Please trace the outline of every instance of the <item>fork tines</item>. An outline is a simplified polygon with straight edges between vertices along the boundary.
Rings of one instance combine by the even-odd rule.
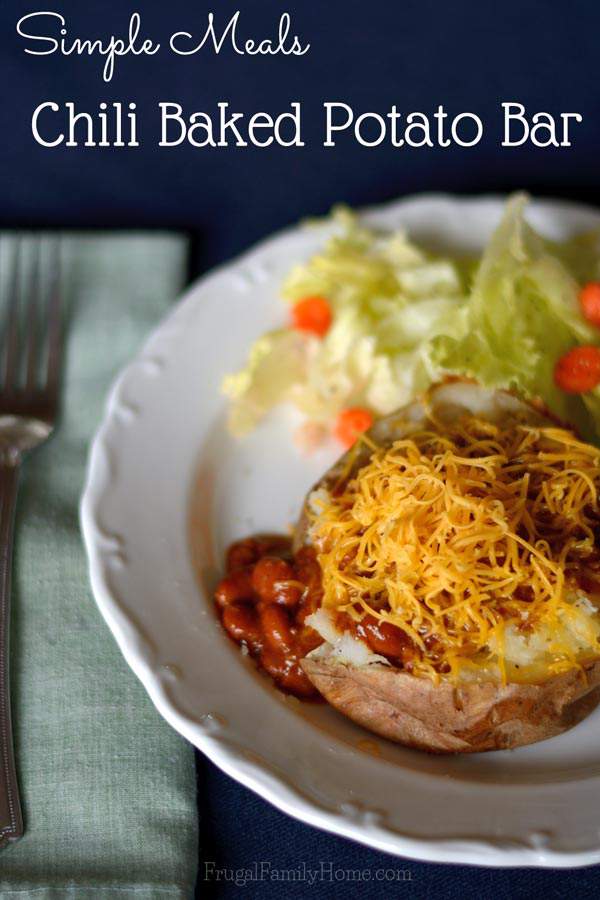
[[[60,261],[60,247],[58,238],[19,237],[7,241],[0,253],[0,265],[4,264],[5,276],[1,281],[6,296],[2,340],[0,344],[0,386],[2,406],[8,396],[18,396],[25,400],[36,397],[53,406],[56,398],[61,346],[61,293],[59,289]]]

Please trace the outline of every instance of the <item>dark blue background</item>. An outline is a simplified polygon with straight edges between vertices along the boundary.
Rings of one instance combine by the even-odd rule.
[[[0,9],[0,59],[2,162],[0,169],[0,214],[3,223],[88,225],[185,226],[203,234],[203,266],[228,257],[269,232],[308,214],[323,213],[341,199],[359,205],[424,190],[475,192],[526,187],[532,191],[595,201],[599,194],[598,153],[600,142],[598,56],[600,13],[596,0],[570,3],[516,0],[501,3],[430,0],[249,0],[152,0],[143,0],[132,6],[122,0],[39,3],[4,0]],[[361,148],[348,136],[334,149],[323,148],[323,101],[347,101],[356,111],[387,111],[394,102],[403,113],[418,110],[432,114],[441,102],[451,116],[467,110],[479,114],[487,126],[483,141],[472,149]],[[275,114],[302,100],[305,148],[229,149],[159,148],[157,101],[179,101],[186,111],[213,110],[218,100],[229,100],[231,108],[248,113],[263,109]],[[164,44],[158,56],[120,59],[112,83],[103,83],[99,58],[28,56],[14,26],[22,14],[42,8],[63,12],[71,38],[124,34],[132,10],[141,11],[144,33]],[[46,149],[35,144],[30,131],[31,114],[40,101],[75,101],[79,110],[97,111],[100,100],[137,102],[142,146],[138,149]],[[239,57],[231,51],[177,58],[166,47],[171,32],[184,29],[200,33],[212,6],[223,23],[235,9],[242,9],[240,33],[261,37],[274,34],[281,11],[290,10],[296,30],[313,45],[306,57]],[[585,121],[575,129],[572,149],[501,148],[501,101],[521,101],[529,111],[580,111]]]
[[[414,192],[436,190],[467,193],[525,188],[536,194],[559,195],[594,203],[600,202],[599,157],[600,137],[598,59],[600,8],[596,0],[568,3],[527,0],[500,3],[433,0],[289,0],[284,4],[270,0],[141,2],[132,7],[122,1],[28,3],[4,1],[0,9],[0,226],[179,227],[195,234],[193,271],[197,273],[238,252],[266,234],[301,217],[326,212],[334,202],[372,203]],[[397,866],[392,859],[294,823],[225,777],[203,760],[199,762],[202,858],[236,869],[267,858],[275,868],[293,867],[303,861],[330,860],[342,869]],[[346,897],[359,890],[364,897],[529,897],[596,896],[600,887],[599,869],[565,872],[481,870],[409,863],[414,880],[395,886],[332,884],[285,886],[288,896]],[[451,116],[470,110],[484,119],[486,137],[473,149],[362,148],[347,137],[334,149],[322,148],[324,100],[348,102],[356,112],[375,111],[385,114],[394,102],[400,111],[433,113],[441,102]],[[158,149],[158,100],[180,102],[186,111],[214,110],[219,99],[247,115],[261,109],[276,115],[297,100],[303,103],[303,149]],[[143,33],[164,45],[157,57],[117,59],[116,75],[108,86],[102,80],[100,59],[26,56],[14,26],[21,15],[42,8],[64,13],[71,38],[124,34],[132,10],[142,13]],[[29,126],[33,109],[44,100],[75,101],[79,111],[95,112],[100,101],[137,102],[142,146],[138,149],[45,149],[35,144]],[[240,34],[258,39],[273,34],[281,11],[292,12],[294,29],[313,46],[305,57],[248,58],[228,52],[175,58],[166,48],[171,33],[182,29],[201,33],[211,7],[223,22],[238,8],[242,10]],[[502,148],[501,101],[520,101],[529,111],[580,112],[585,120],[573,130],[573,147],[566,149]],[[280,897],[284,892],[277,882],[242,886],[201,884],[200,895]]]

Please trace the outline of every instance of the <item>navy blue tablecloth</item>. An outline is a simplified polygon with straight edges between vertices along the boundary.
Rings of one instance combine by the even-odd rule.
[[[526,189],[537,195],[563,196],[599,205],[600,81],[597,76],[600,8],[596,0],[566,4],[534,0],[508,0],[504,3],[430,0],[327,0],[223,0],[213,4],[199,0],[141,0],[133,6],[114,0],[93,4],[64,0],[45,5],[64,16],[68,39],[124,35],[133,9],[141,14],[143,35],[164,44],[156,56],[117,58],[114,77],[107,83],[102,80],[102,62],[95,56],[28,55],[15,27],[18,19],[37,8],[20,0],[6,0],[0,7],[0,226],[178,227],[195,235],[191,274],[199,274],[277,229],[308,215],[323,214],[339,200],[358,206],[426,190],[472,193]],[[299,824],[269,806],[198,758],[201,829],[199,896],[346,898],[359,891],[363,897],[592,897],[600,893],[600,868],[575,871],[491,870],[402,862]],[[262,110],[275,115],[301,102],[304,148],[227,148],[159,147],[158,103],[177,102],[188,116],[201,109],[213,114],[220,100],[246,115]],[[450,116],[471,111],[485,124],[483,139],[474,147],[397,148],[387,140],[372,149],[360,145],[350,133],[341,134],[336,148],[323,147],[324,102],[348,103],[356,114],[421,111],[431,117],[441,104]],[[46,136],[59,134],[65,102],[74,102],[76,111],[97,114],[100,103],[137,104],[139,148],[42,147],[32,138],[31,114],[41,102],[56,102],[59,113],[43,120]],[[305,57],[248,57],[227,47],[220,53],[177,58],[163,49],[173,31],[202,32],[211,8],[222,25],[239,8],[241,37],[260,39],[275,34],[280,13],[290,11],[293,29],[312,45]],[[559,120],[561,113],[578,113],[583,120],[572,128],[570,146],[539,148],[528,142],[519,147],[502,147],[502,102],[522,103],[529,116],[544,110]],[[264,873],[263,880],[233,874],[263,862],[273,871],[324,864],[323,877],[311,884],[300,877],[282,882]],[[373,879],[354,883],[334,873],[368,869]],[[406,871],[406,875],[377,881],[377,870]]]
[[[401,859],[374,851],[350,841],[299,824],[231,780],[210,763],[203,761],[199,769],[200,823],[201,849],[197,897],[281,899],[345,900],[356,895],[366,900],[397,897],[406,900],[524,900],[553,900],[597,898],[600,888],[600,866],[574,870],[497,869],[424,863]]]

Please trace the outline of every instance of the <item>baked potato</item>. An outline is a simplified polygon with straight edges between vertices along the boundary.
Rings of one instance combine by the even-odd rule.
[[[596,583],[600,521],[596,490],[600,493],[600,450],[584,444],[539,409],[503,391],[487,390],[467,381],[437,385],[426,397],[381,420],[309,491],[295,534],[295,548],[313,545],[323,570],[322,607],[306,620],[325,640],[300,662],[307,677],[332,706],[372,732],[405,745],[437,753],[475,752],[518,747],[555,736],[581,721],[600,702],[600,574]],[[369,645],[360,626],[365,614],[399,630],[412,655],[388,657]],[[388,490],[391,476],[387,460],[399,465],[412,453],[413,467],[406,466],[403,499],[394,505],[365,510],[365,493],[380,497]],[[438,508],[450,523],[434,555],[426,522],[431,508]],[[452,480],[454,494],[415,495],[420,478],[429,490],[435,478]],[[483,508],[485,530],[496,529],[484,550],[468,532]],[[477,466],[487,466],[493,452],[499,454],[486,483],[478,481]],[[410,537],[408,551],[398,538],[397,559],[389,537],[390,529]],[[471,443],[461,438],[462,420],[478,421]],[[446,429],[454,436],[447,469],[442,464]],[[490,582],[497,559],[512,578]],[[511,504],[518,493],[521,499],[518,526],[514,524]],[[460,497],[451,467],[463,465]],[[459,504],[469,502],[474,511],[466,525]],[[452,584],[436,564],[457,569]],[[417,557],[421,547],[429,553],[425,569]],[[420,594],[422,579],[429,579],[430,592]],[[429,452],[429,469],[417,466]],[[387,562],[375,559],[379,546]]]
[[[300,663],[309,679],[331,705],[360,725],[379,735],[407,746],[438,753],[465,753],[514,748],[553,737],[572,727],[588,715],[600,701],[600,665],[597,661],[585,667],[585,680],[578,669],[563,673],[538,684],[510,683],[503,685],[494,680],[457,686],[447,683],[435,684],[425,678],[413,676],[398,669],[376,663],[358,666],[322,656],[314,659],[309,656]]]

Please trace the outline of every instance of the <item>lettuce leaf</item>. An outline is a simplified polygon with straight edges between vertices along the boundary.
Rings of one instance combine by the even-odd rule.
[[[255,342],[251,349],[246,367],[239,372],[226,376],[222,384],[222,392],[231,399],[228,424],[233,435],[240,436],[250,431],[273,406],[290,399],[293,387],[303,382],[306,376],[307,344],[297,332],[287,329],[268,332]]]
[[[285,327],[260,337],[251,350],[244,369],[226,378],[222,387],[231,400],[229,424],[236,436],[251,430],[273,406],[289,401],[312,420],[330,425],[343,407],[365,406],[381,416],[406,403],[432,383],[449,374],[474,378],[485,386],[514,390],[525,398],[540,400],[559,418],[574,425],[586,438],[600,438],[600,388],[582,396],[567,395],[556,387],[553,376],[556,360],[576,344],[600,344],[600,331],[587,323],[580,312],[578,297],[581,282],[600,278],[600,232],[596,231],[558,244],[544,239],[525,221],[526,194],[510,197],[503,218],[475,267],[458,258],[432,256],[410,242],[403,231],[381,233],[365,226],[349,210],[339,209],[332,214],[332,235],[320,252],[293,267],[282,287],[282,297],[289,305],[314,294],[326,297],[334,314],[331,328],[322,340]]]
[[[591,248],[598,245],[598,236],[591,235],[558,247],[540,237],[525,221],[524,214],[527,196],[519,194],[509,201],[502,221],[485,250],[467,303],[461,312],[460,335],[445,334],[434,337],[427,351],[432,367],[450,373],[472,377],[485,386],[512,389],[527,398],[541,400],[558,417],[573,424],[589,437],[600,434],[600,421],[596,391],[579,397],[566,394],[555,386],[553,375],[554,367],[559,357],[577,344],[600,344],[600,332],[588,324],[581,314],[578,301],[579,283],[573,272],[576,267],[581,277],[589,277],[594,271],[594,255]]]
[[[454,260],[429,256],[410,242],[402,231],[379,233],[362,225],[350,211],[343,209],[333,213],[334,233],[323,249],[306,262],[293,267],[282,287],[282,298],[290,304],[310,295],[326,296],[333,313],[333,325],[322,340],[284,328],[260,338],[251,350],[246,366],[241,371],[224,379],[223,390],[232,400],[229,419],[230,430],[238,436],[252,429],[272,407],[282,402],[293,402],[309,419],[330,424],[341,409],[348,406],[366,406],[377,414],[386,414],[409,400],[431,382],[422,356],[423,343],[439,331],[448,332],[457,311],[466,298],[465,282]]]

